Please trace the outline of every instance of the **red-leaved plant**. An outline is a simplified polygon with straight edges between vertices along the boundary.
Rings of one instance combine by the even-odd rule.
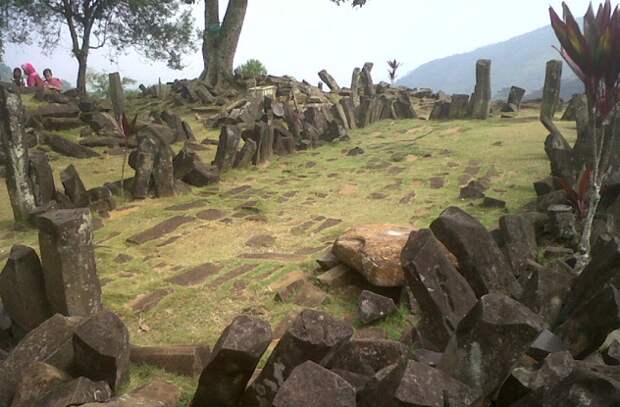
[[[550,7],[551,24],[561,45],[560,53],[584,85],[588,101],[589,123],[593,146],[591,166],[585,171],[586,179],[582,176],[576,191],[577,199],[578,210],[584,218],[583,230],[579,247],[577,270],[581,271],[590,261],[592,224],[601,199],[601,191],[607,174],[608,162],[611,151],[606,139],[610,135],[615,140],[615,120],[620,93],[620,12],[618,6],[612,8],[610,0],[606,0],[598,9],[596,15],[591,3],[584,17],[583,32],[567,5],[563,3],[563,19]],[[575,194],[568,193],[569,197],[575,198]]]
[[[589,197],[592,181],[592,172],[590,169],[586,169],[581,175],[575,189],[565,179],[561,178],[557,179],[562,189],[565,191],[567,198],[575,209],[580,218],[584,218],[587,216],[589,203]]]

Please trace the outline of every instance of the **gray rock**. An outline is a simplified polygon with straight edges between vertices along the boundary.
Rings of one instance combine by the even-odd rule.
[[[361,323],[365,325],[384,319],[397,311],[396,305],[392,299],[364,289],[359,298],[358,307],[358,317]]]

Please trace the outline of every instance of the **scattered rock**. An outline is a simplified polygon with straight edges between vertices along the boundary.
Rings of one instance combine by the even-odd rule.
[[[198,377],[206,365],[211,352],[208,346],[204,345],[195,345],[191,346],[146,347],[131,346],[130,357],[131,362],[139,365],[144,364],[158,367],[168,372],[184,376],[193,377]]]
[[[485,197],[484,192],[487,188],[483,184],[478,181],[470,181],[468,185],[462,188],[461,187],[459,198],[462,199],[481,199]]]
[[[185,216],[175,216],[164,221],[127,239],[127,243],[142,244],[152,240],[158,239],[174,231],[184,224],[194,221],[194,218]]]
[[[388,316],[396,313],[397,309],[394,301],[390,298],[388,298],[370,291],[364,290],[360,296],[358,306],[358,316],[361,322],[365,325],[384,319]]]

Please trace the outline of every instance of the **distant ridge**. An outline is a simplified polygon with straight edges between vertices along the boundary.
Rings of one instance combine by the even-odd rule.
[[[560,55],[552,46],[558,46],[557,41],[551,27],[547,26],[502,42],[486,46],[467,53],[459,54],[436,60],[423,64],[400,79],[398,84],[410,87],[426,87],[442,91],[449,94],[460,93],[469,94],[473,92],[475,77],[475,64],[478,59],[492,59],[492,85],[494,97],[502,97],[507,94],[506,89],[513,85],[519,86],[527,90],[526,98],[539,97],[544,83],[545,69],[546,62],[551,59],[560,59]],[[581,91],[581,86],[576,77],[565,63],[563,73],[562,99],[568,99],[573,94]]]

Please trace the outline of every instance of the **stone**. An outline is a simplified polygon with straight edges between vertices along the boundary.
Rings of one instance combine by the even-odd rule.
[[[451,102],[444,100],[438,100],[433,104],[433,108],[428,119],[433,120],[448,120],[450,114]]]
[[[106,135],[114,137],[121,137],[120,131],[117,122],[111,114],[103,112],[93,112],[83,116],[94,131],[100,135]]]
[[[321,274],[317,277],[317,281],[322,285],[328,287],[332,289],[344,287],[344,286],[348,285],[351,279],[351,274],[353,271],[347,266],[343,264],[338,264]]]
[[[57,314],[50,318],[28,334],[9,354],[7,358],[0,364],[0,406],[8,407],[15,393],[16,387],[22,375],[31,364],[37,362],[43,362],[63,371],[69,371],[73,363],[74,357],[72,342],[74,332],[83,319],[76,317],[67,318]]]
[[[88,209],[48,211],[38,218],[39,232],[39,245],[47,295],[53,313],[58,313],[68,316],[92,316],[101,310],[101,287],[97,274],[93,243],[92,219]]]
[[[562,339],[545,328],[531,345],[526,354],[533,359],[539,362],[543,361],[548,355],[559,352],[564,352],[566,348],[562,341]]]
[[[176,216],[166,220],[127,239],[127,242],[134,244],[142,244],[162,237],[173,232],[181,226],[194,220],[194,217],[180,216]]]
[[[308,361],[301,364],[294,369],[279,390],[273,402],[273,407],[320,407],[324,406],[337,407],[355,407],[356,403],[355,390],[347,381],[336,374],[324,368],[312,361]]]
[[[587,108],[587,98],[585,94],[574,94],[571,98],[562,116],[561,121],[577,121],[577,113],[582,109]]]
[[[233,166],[241,138],[240,132],[238,128],[234,126],[224,126],[221,131],[215,159],[213,164],[218,167],[221,171],[225,171]]]
[[[323,271],[326,271],[331,269],[339,265],[339,261],[336,257],[331,250],[329,250],[320,257],[317,261],[318,264]]]
[[[364,95],[371,98],[375,96],[376,92],[375,87],[371,73],[374,64],[366,62],[361,71],[360,77],[360,81]]]
[[[37,151],[29,151],[29,165],[28,174],[31,181],[36,204],[37,207],[48,207],[55,201],[56,189],[52,169],[49,163],[48,157],[46,153]]]
[[[244,145],[235,156],[235,160],[233,166],[235,168],[246,168],[250,166],[257,152],[257,146],[255,141],[248,138],[244,140]]]
[[[609,346],[604,351],[602,354],[603,359],[607,365],[616,366],[620,365],[620,342],[617,340],[613,340]]]
[[[539,317],[522,305],[506,296],[498,293],[492,293],[483,296],[476,305],[461,321],[454,335],[451,339],[440,362],[440,369],[450,374],[454,378],[479,391],[480,395],[485,397],[496,391],[518,362],[521,356],[538,336],[543,329],[543,324]]]
[[[110,148],[115,147],[119,145],[121,140],[119,138],[113,137],[90,136],[88,137],[82,138],[79,142],[80,145],[91,148],[96,147],[106,147]]]
[[[462,318],[474,307],[477,301],[476,295],[463,276],[459,273],[450,257],[450,253],[436,238],[430,230],[423,229],[411,234],[401,254],[401,260],[407,281],[419,306],[423,319],[428,322],[418,327],[420,334],[430,343],[426,348],[437,351],[443,351]]]
[[[361,69],[356,67],[352,72],[351,89],[351,101],[354,107],[359,106],[360,100],[361,73]]]
[[[418,117],[411,97],[408,92],[408,91],[404,90],[399,92],[398,96],[394,104],[394,109],[398,118],[407,119],[414,119]]]
[[[321,365],[330,370],[338,372],[339,375],[344,371],[368,377],[369,379],[385,367],[401,362],[406,361],[409,355],[408,349],[404,344],[394,341],[382,339],[354,339],[344,343],[339,347],[334,349],[321,361]]]
[[[620,328],[620,294],[614,286],[607,285],[592,298],[587,302],[583,303],[571,316],[568,320],[558,327],[555,331],[564,341],[568,349],[576,359],[582,359],[597,350],[603,344],[610,333],[615,330]]]
[[[74,104],[47,103],[40,106],[32,112],[32,116],[40,118],[52,117],[65,118],[69,118],[78,116],[80,114],[80,110],[78,106]]]
[[[431,367],[437,367],[441,361],[442,353],[437,352],[425,349],[414,349],[411,359],[424,364]]]
[[[557,270],[551,267],[538,270],[534,270],[525,281],[523,285],[524,289],[520,301],[531,310],[536,313],[550,326],[556,322],[563,304],[569,293],[574,276],[567,271]]]
[[[551,133],[556,133],[555,129],[551,125],[560,102],[560,96],[562,72],[562,60],[549,60],[546,65],[546,72],[543,93],[543,97],[540,114],[540,118],[543,123]]]
[[[519,111],[523,97],[527,91],[524,89],[513,85],[510,89],[507,102],[507,106],[514,106],[514,111]],[[503,109],[503,111],[509,111],[504,109]]]
[[[112,395],[110,387],[104,382],[94,382],[84,377],[80,377],[74,380],[54,386],[49,393],[47,393],[39,403],[43,406],[75,406],[93,402],[104,402],[110,399]]]
[[[29,164],[28,150],[25,144],[26,135],[24,129],[24,109],[19,94],[12,93],[7,89],[0,86],[0,115],[3,119],[3,129],[0,133],[1,148],[7,162],[3,166],[5,170],[5,179],[15,222],[21,222],[30,220],[31,214],[36,208],[36,201],[32,185],[28,174]]]
[[[538,247],[536,239],[536,231],[533,223],[526,217],[522,215],[505,215],[500,218],[499,224],[505,244],[505,251],[514,274],[520,277],[526,273],[529,260],[535,260],[537,255]]]
[[[358,156],[364,154],[364,150],[360,147],[355,147],[347,152],[347,156]]]
[[[105,403],[91,403],[83,404],[82,407],[176,407],[179,396],[179,390],[174,384],[159,380],[138,388],[129,393],[112,399]]]
[[[29,407],[39,405],[45,396],[57,385],[68,382],[72,380],[71,376],[64,372],[48,364],[41,362],[35,362],[25,368],[17,384],[11,407]]]
[[[355,108],[352,97],[342,97],[339,102],[345,115],[349,129],[357,129],[358,125],[357,124],[357,118]]]
[[[358,406],[362,407],[385,406],[409,406],[413,407],[422,406],[436,407],[453,406],[470,406],[476,399],[476,395],[473,389],[462,383],[452,378],[446,373],[440,370],[415,361],[410,360],[386,368],[377,374],[374,380],[358,396]]]
[[[484,191],[487,189],[483,184],[478,181],[472,180],[465,187],[461,188],[459,198],[462,199],[481,199],[485,197]]]
[[[285,381],[291,374],[294,368],[306,361],[311,361],[318,363],[332,350],[351,338],[353,330],[350,324],[337,320],[325,313],[312,310],[303,310],[289,327],[274,349],[264,367],[256,379],[247,389],[242,400],[242,405],[249,406],[269,406]]]
[[[256,125],[255,133],[258,138],[257,146],[258,150],[257,152],[257,156],[255,160],[255,164],[259,164],[273,160],[274,152],[273,147],[275,139],[274,130],[271,122],[258,122]]]
[[[0,296],[5,309],[11,317],[12,321],[24,334],[31,331],[52,316],[49,303],[46,296],[44,276],[39,257],[32,248],[20,245],[15,245],[11,249],[7,263],[0,275]]]
[[[486,208],[494,208],[505,209],[506,207],[506,203],[505,201],[490,197],[486,196],[485,196],[482,203],[481,202],[481,207]]]
[[[75,359],[75,369],[78,374],[94,381],[105,381],[113,391],[116,391],[129,380],[129,365],[130,357],[129,332],[121,320],[111,311],[103,310],[90,318],[78,327],[75,332],[73,344]]]
[[[553,132],[545,139],[545,151],[549,159],[551,168],[551,175],[565,180],[569,185],[573,185],[576,180],[575,167],[573,159],[573,149],[563,136],[558,132]]]
[[[60,173],[61,182],[63,185],[65,193],[69,198],[74,206],[74,207],[83,208],[88,206],[88,198],[85,187],[75,167],[71,164]]]
[[[49,133],[44,134],[45,143],[51,147],[56,153],[69,157],[80,159],[99,157],[101,155],[89,148],[73,142],[60,135]]]
[[[206,365],[210,355],[210,350],[208,346],[204,345],[193,345],[189,346],[148,347],[131,346],[130,353],[130,359],[131,363],[140,365],[144,364],[158,367],[168,372],[183,376],[194,377],[198,377]]]
[[[485,120],[489,117],[491,96],[491,60],[478,60],[476,64],[476,83],[474,92],[471,99],[471,114],[472,118]]]
[[[321,70],[318,74],[320,78],[329,88],[331,92],[335,93],[339,93],[341,90],[340,86],[338,84],[334,78],[324,69],[325,70]]]
[[[458,120],[463,119],[467,116],[468,112],[469,99],[469,95],[465,94],[454,94],[451,98],[451,102],[449,106],[448,119],[453,120]]]
[[[136,171],[132,189],[132,194],[135,199],[143,199],[147,197],[151,191],[158,197],[167,197],[174,196],[175,192],[175,183],[173,161],[174,153],[166,141],[162,139],[152,127],[144,127],[139,133],[137,137],[138,141],[134,164],[132,167]],[[132,161],[130,157],[130,166]]]
[[[348,122],[348,120],[342,104],[338,103],[336,104],[331,105],[330,110],[335,119],[342,127],[346,129],[350,129],[351,127]]]
[[[359,273],[371,284],[381,287],[398,287],[404,284],[404,274],[400,262],[400,254],[411,231],[410,227],[386,224],[366,225],[354,228],[339,237],[335,242],[332,249],[333,253],[339,260]]]
[[[299,279],[278,291],[275,296],[276,301],[295,304],[303,307],[310,308],[317,307],[323,304],[327,298],[327,294],[319,288],[303,279]]]
[[[183,180],[187,184],[198,187],[202,187],[219,182],[219,169],[216,167],[209,167],[204,164],[197,153],[185,146],[184,148],[180,150],[173,160],[174,174],[175,178]]]
[[[456,257],[461,271],[478,298],[490,292],[498,292],[517,298],[521,295],[522,289],[512,274],[510,266],[491,235],[478,220],[457,207],[449,207],[436,220],[431,223],[430,228],[439,241]]]
[[[359,298],[358,307],[358,317],[362,324],[366,325],[383,319],[397,312],[396,305],[392,299],[364,289]]]
[[[271,326],[267,322],[248,316],[239,316],[226,328],[216,344],[210,358],[201,375],[197,390],[191,403],[192,407],[210,406],[235,407],[239,404],[240,399],[261,357],[271,342],[272,338]]]

